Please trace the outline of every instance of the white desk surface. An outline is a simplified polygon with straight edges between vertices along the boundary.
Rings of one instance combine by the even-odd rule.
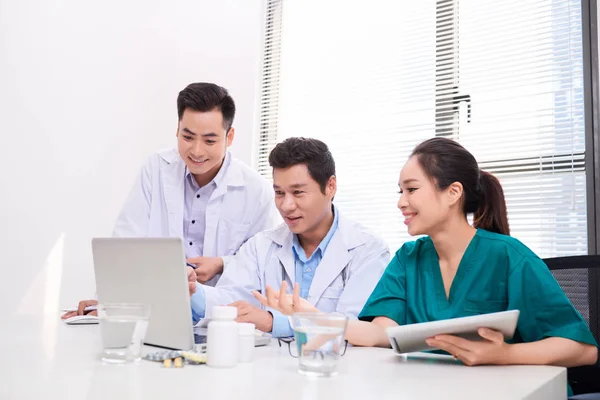
[[[203,365],[172,369],[162,368],[160,363],[145,361],[132,365],[103,365],[98,356],[100,344],[98,325],[69,326],[61,322],[57,316],[47,315],[40,317],[13,317],[0,319],[0,348],[2,356],[0,370],[0,399],[245,399],[291,400],[298,399],[395,399],[509,399],[550,400],[566,398],[566,369],[547,366],[467,367],[450,358],[404,357],[395,355],[390,349],[350,348],[341,361],[339,375],[331,378],[308,378],[297,373],[297,360],[289,356],[287,347],[279,348],[275,339],[268,347],[256,348],[254,362],[229,369],[214,369]],[[146,348],[152,351],[158,350],[152,347]]]

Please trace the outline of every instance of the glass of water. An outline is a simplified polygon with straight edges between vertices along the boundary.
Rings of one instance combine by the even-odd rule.
[[[337,368],[339,360],[345,351],[346,343],[344,339],[345,332],[348,321],[346,316],[338,314],[308,313],[296,313],[292,317],[296,349],[299,356],[299,372],[306,375],[313,376],[332,376],[337,374]]]
[[[99,304],[97,308],[101,333],[102,347],[102,361],[110,363],[119,363],[136,362],[141,359],[143,345],[148,325],[150,314],[150,306],[146,304],[116,303],[107,303],[103,304]]]

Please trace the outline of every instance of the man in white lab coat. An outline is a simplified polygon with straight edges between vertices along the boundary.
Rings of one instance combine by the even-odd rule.
[[[332,203],[336,192],[335,162],[326,144],[316,139],[290,138],[275,147],[268,158],[273,170],[273,186],[275,193],[275,203],[285,223],[274,229],[261,232],[247,241],[235,256],[228,259],[223,274],[215,288],[198,284],[196,292],[192,297],[192,309],[195,321],[209,316],[213,305],[232,304],[238,308],[238,322],[253,322],[258,330],[272,333],[276,337],[292,336],[288,318],[273,310],[265,310],[251,293],[254,289],[263,292],[268,284],[277,289],[285,279],[290,289],[296,281],[300,284],[301,295],[323,312],[339,312],[356,319],[391,258],[387,245],[360,225],[345,218]]]
[[[218,280],[228,256],[233,255],[245,241],[258,232],[274,226],[281,221],[273,205],[273,191],[267,180],[228,153],[228,148],[233,142],[235,131],[232,126],[235,114],[235,103],[226,89],[211,83],[192,83],[180,92],[177,99],[178,118],[177,133],[177,148],[157,152],[150,157],[144,166],[117,219],[113,235],[123,237],[179,237],[183,239],[188,262],[196,265],[195,275],[199,281],[207,285],[214,286]],[[85,300],[80,302],[77,314],[83,314],[86,306],[96,304],[96,300]],[[76,313],[67,313],[62,318],[67,318]]]

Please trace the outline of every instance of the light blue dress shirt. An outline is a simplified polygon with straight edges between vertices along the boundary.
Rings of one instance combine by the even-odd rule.
[[[315,272],[321,261],[328,245],[333,235],[337,229],[338,223],[338,213],[334,206],[333,210],[334,214],[334,220],[330,229],[327,234],[308,259],[304,250],[300,244],[297,235],[293,235],[293,251],[295,262],[295,282],[300,283],[300,294],[302,298],[307,298]],[[293,330],[290,325],[288,317],[276,311],[272,310],[270,311],[273,315],[273,322],[272,337],[286,337],[293,336]]]

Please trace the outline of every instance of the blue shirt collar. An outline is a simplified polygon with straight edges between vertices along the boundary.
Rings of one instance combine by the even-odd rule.
[[[332,204],[332,210],[334,215],[334,219],[332,224],[327,234],[320,243],[319,245],[312,254],[311,259],[319,250],[322,257],[332,237],[337,229],[338,225],[338,218],[339,214],[337,208]],[[294,233],[292,241],[292,247],[296,258],[303,262],[307,262],[309,258],[307,258],[304,250],[299,242],[298,236]]]

